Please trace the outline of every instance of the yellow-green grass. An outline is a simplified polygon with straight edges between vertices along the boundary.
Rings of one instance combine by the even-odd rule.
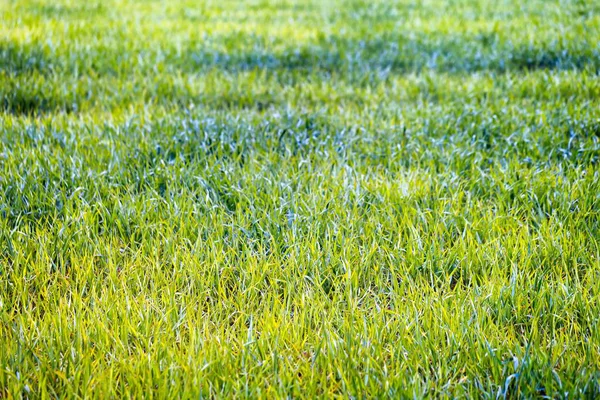
[[[5,1],[0,2],[0,398],[391,397],[596,397],[600,391],[600,5],[592,1],[549,0],[309,1]]]

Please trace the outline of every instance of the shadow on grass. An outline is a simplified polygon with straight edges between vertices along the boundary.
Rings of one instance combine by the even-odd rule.
[[[600,51],[589,46],[582,45],[574,48],[559,48],[536,46],[514,46],[510,44],[499,45],[487,35],[478,35],[471,38],[446,36],[432,41],[425,37],[420,39],[394,38],[379,38],[368,40],[358,40],[339,37],[330,37],[317,42],[295,47],[286,48],[275,52],[264,47],[254,46],[253,51],[233,51],[225,53],[208,49],[189,49],[185,58],[170,60],[172,65],[186,72],[195,72],[214,68],[232,72],[259,70],[266,70],[276,73],[295,72],[308,74],[321,72],[345,75],[375,73],[396,74],[417,73],[429,70],[448,73],[463,73],[488,72],[503,73],[511,71],[519,72],[538,70],[582,70],[586,68],[600,69]]]
[[[69,114],[77,111],[78,108],[76,103],[68,103],[66,98],[54,96],[47,96],[36,94],[30,94],[21,92],[11,95],[2,95],[0,102],[0,110],[11,114],[25,116],[33,116],[53,112],[61,112]]]
[[[73,91],[67,91],[52,85],[48,85],[39,81],[40,76],[38,74],[34,79],[31,74],[27,74],[31,81],[9,80],[0,84],[0,112],[23,116],[33,116],[52,112],[73,113],[78,111],[80,105],[84,100],[80,93]]]
[[[56,61],[54,57],[49,55],[41,46],[35,45],[20,45],[7,41],[0,41],[0,74],[4,73],[9,74],[24,74],[32,72],[45,73],[52,73],[55,69]]]
[[[539,70],[580,70],[591,67],[600,70],[600,48],[595,48],[584,41],[561,47],[553,45],[528,45],[500,42],[495,33],[483,33],[476,35],[461,35],[417,34],[415,38],[398,35],[388,35],[363,40],[339,36],[328,36],[306,43],[291,46],[282,41],[272,46],[265,37],[255,36],[235,39],[240,35],[236,34],[215,37],[203,43],[191,43],[178,51],[174,47],[151,46],[127,57],[122,56],[132,49],[92,46],[83,51],[64,48],[51,50],[38,45],[19,45],[9,42],[0,42],[0,70],[10,74],[16,74],[34,71],[41,73],[112,75],[131,75],[142,72],[152,72],[155,66],[155,52],[160,52],[161,63],[170,71],[196,73],[211,69],[218,69],[232,73],[244,71],[263,70],[276,73],[295,72],[310,74],[314,72],[336,73],[340,75],[381,71],[398,74],[418,72],[429,70],[451,73],[470,73],[484,71],[497,72]],[[230,47],[225,52],[222,47]],[[146,62],[138,62],[145,58]]]
[[[357,85],[385,79],[391,75],[432,71],[455,74],[522,72],[540,70],[550,71],[567,70],[600,70],[600,50],[581,42],[573,43],[568,47],[517,45],[500,41],[493,33],[470,36],[423,34],[410,38],[399,35],[390,35],[362,40],[339,36],[328,36],[303,44],[292,46],[282,43],[271,45],[262,37],[244,38],[235,43],[234,36],[216,37],[203,45],[192,43],[179,53],[174,47],[149,46],[145,54],[132,54],[123,58],[125,48],[90,48],[78,51],[66,48],[50,49],[35,44],[19,45],[5,41],[0,43],[0,76],[9,77],[0,83],[0,108],[6,112],[22,115],[30,115],[52,111],[75,112],[85,100],[80,93],[70,93],[64,90],[45,90],[40,87],[54,89],[61,81],[85,79],[91,88],[98,88],[102,77],[113,77],[124,82],[138,79],[146,85],[159,85],[160,79],[145,79],[170,74],[202,75],[207,72],[217,70],[233,75],[250,71],[263,71],[277,77],[278,85],[287,86],[309,79],[335,79]],[[222,109],[256,109],[260,111],[279,104],[272,96],[266,95],[257,100],[254,93],[222,95],[222,99],[207,99],[186,89],[177,95],[168,88],[159,101],[187,106],[191,102],[199,102]],[[134,96],[135,93],[117,93],[102,101],[109,104]],[[153,52],[161,51],[162,67],[157,73]],[[30,84],[32,75],[42,78],[52,77],[36,87]],[[221,49],[228,43],[233,45],[227,52]],[[144,87],[146,92],[155,92],[155,87]]]

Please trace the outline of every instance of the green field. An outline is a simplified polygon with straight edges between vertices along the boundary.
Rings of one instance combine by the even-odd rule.
[[[590,398],[600,396],[600,2],[589,0],[438,0],[168,1],[0,0],[0,398],[324,398],[521,397]]]

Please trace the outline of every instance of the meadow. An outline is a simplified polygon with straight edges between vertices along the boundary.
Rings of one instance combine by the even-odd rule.
[[[533,398],[591,398],[600,396],[600,2],[589,0],[281,0],[158,1],[2,0],[0,4],[0,398]]]

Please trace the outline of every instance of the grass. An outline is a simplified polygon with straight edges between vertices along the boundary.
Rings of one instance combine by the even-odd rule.
[[[140,1],[6,0],[0,4],[0,398],[395,397],[598,397],[600,390],[600,5],[587,0],[514,0],[336,1]]]

